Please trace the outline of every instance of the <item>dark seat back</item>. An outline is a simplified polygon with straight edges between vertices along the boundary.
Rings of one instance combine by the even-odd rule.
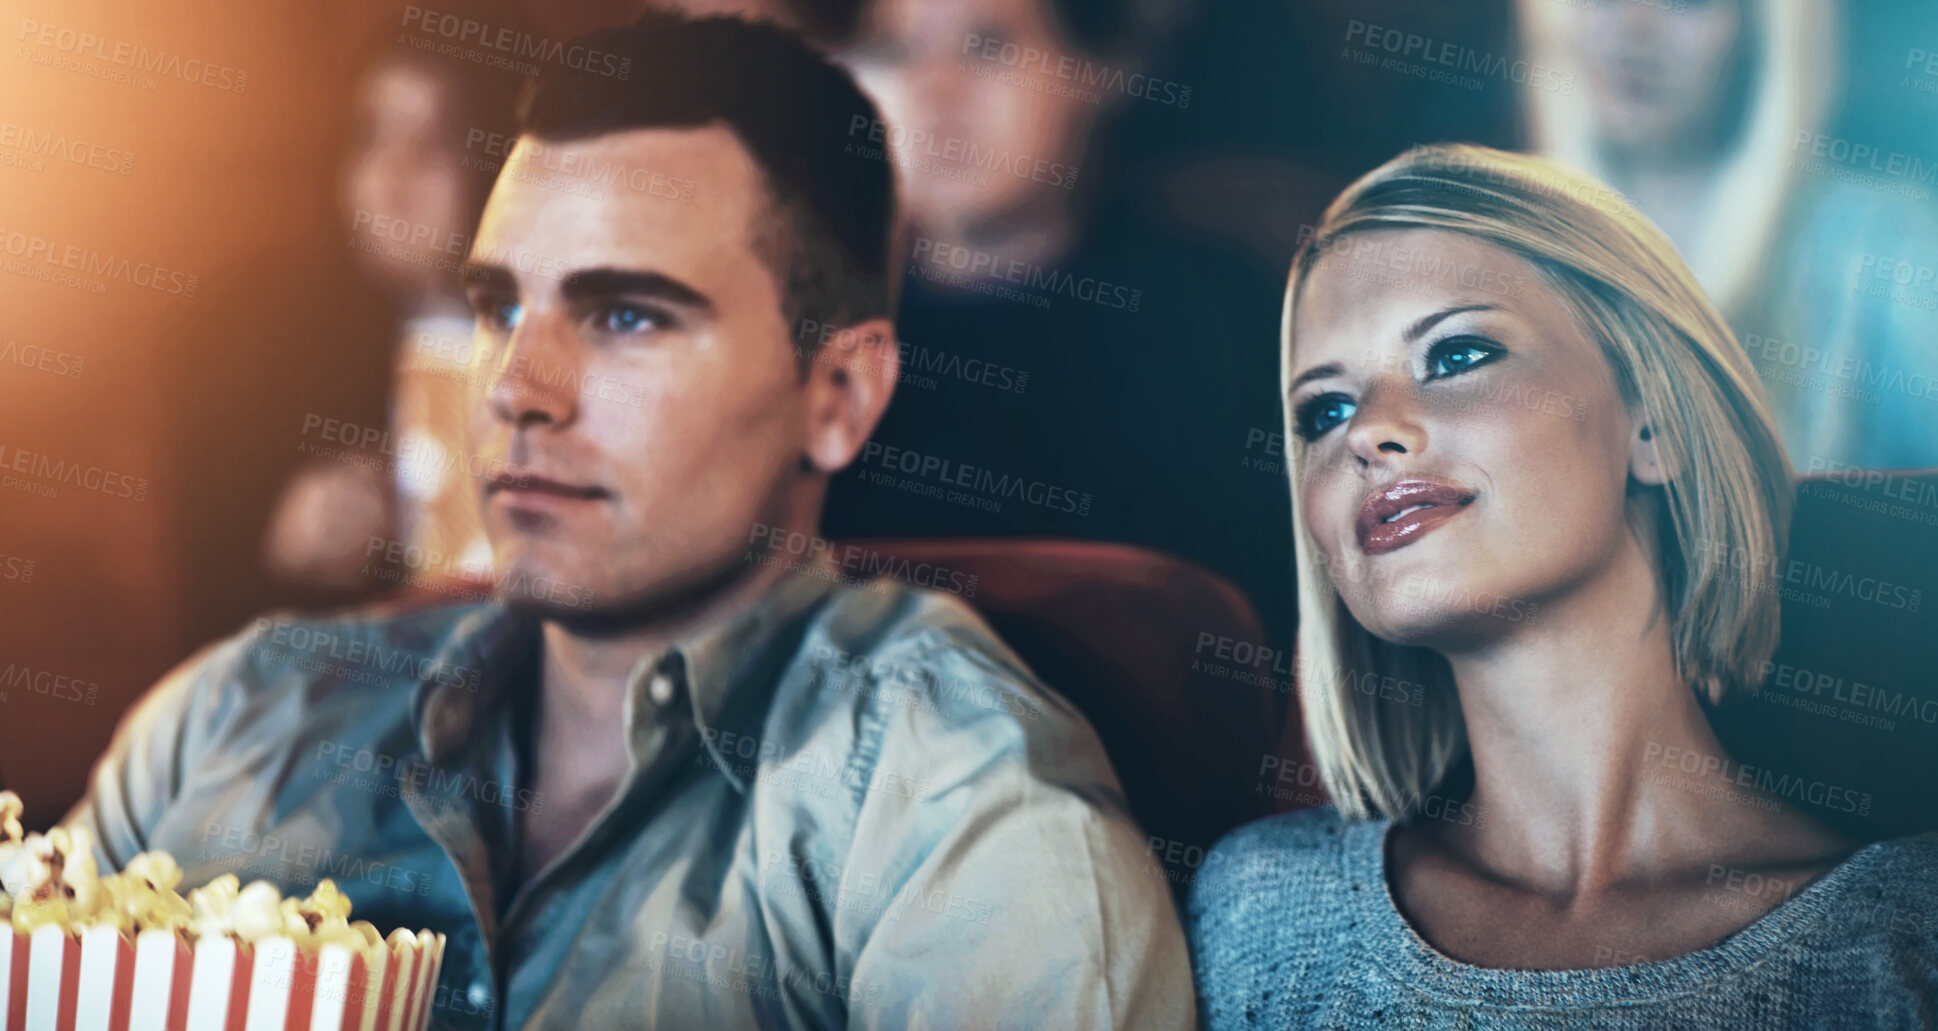
[[[1760,691],[1727,701],[1712,717],[1725,746],[1745,767],[1735,772],[1847,833],[1866,840],[1938,828],[1938,470],[1849,470],[1801,477],[1787,556],[1777,571],[1782,594],[1782,639]]]

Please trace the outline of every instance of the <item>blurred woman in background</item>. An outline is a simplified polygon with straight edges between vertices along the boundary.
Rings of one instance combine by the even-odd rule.
[[[1188,911],[1205,1022],[1210,1027],[1426,1027],[1478,1021],[1492,1027],[1757,1028],[1927,1025],[1938,973],[1938,833],[1853,848],[1852,844],[1767,791],[1767,773],[1736,764],[1717,739],[1703,707],[1754,685],[1778,638],[1778,568],[1791,505],[1790,470],[1750,362],[1668,239],[1609,188],[1547,159],[1444,145],[1412,151],[1367,174],[1335,201],[1294,263],[1284,308],[1284,372],[1300,604],[1300,701],[1317,768],[1335,807],[1267,818],[1229,835],[1206,861]],[[1894,902],[1887,920],[1872,905],[1886,891]]]
[[[1764,384],[1794,464],[1804,468],[1938,466],[1938,389],[1931,389],[1927,366],[1938,334],[1938,293],[1917,297],[1876,276],[1880,263],[1933,264],[1929,243],[1938,237],[1930,190],[1911,177],[1882,173],[1889,160],[1845,162],[1853,141],[1836,139],[1831,123],[1840,80],[1841,13],[1836,3],[1771,0],[1584,1],[1518,0],[1525,54],[1531,62],[1576,70],[1580,89],[1524,91],[1531,148],[1595,175],[1623,192],[1670,237],[1742,342]]]

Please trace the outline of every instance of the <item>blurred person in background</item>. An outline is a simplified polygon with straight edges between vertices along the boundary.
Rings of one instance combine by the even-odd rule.
[[[1746,347],[1767,390],[1793,461],[1804,470],[1842,465],[1907,468],[1938,465],[1938,389],[1931,361],[1938,341],[1938,292],[1915,286],[1916,268],[1935,264],[1930,242],[1938,237],[1929,177],[1908,163],[1896,167],[1886,145],[1871,158],[1850,159],[1850,147],[1872,141],[1840,139],[1832,119],[1841,78],[1839,4],[1766,0],[1586,1],[1520,0],[1519,10],[1528,60],[1577,71],[1580,88],[1570,91],[1525,90],[1530,147],[1596,175],[1622,191],[1673,240]],[[1911,271],[1910,289],[1890,278]]]
[[[1236,581],[1267,615],[1289,615],[1287,501],[1275,475],[1246,463],[1277,462],[1278,404],[1271,388],[1274,284],[1264,268],[1202,237],[1178,233],[1153,219],[1157,191],[1129,159],[1123,127],[1156,125],[1166,138],[1147,149],[1173,151],[1195,125],[1194,92],[1162,63],[1158,43],[1179,28],[1182,10],[1168,0],[1113,5],[1074,0],[869,0],[823,34],[882,109],[884,123],[851,130],[854,148],[897,164],[904,187],[906,277],[901,322],[904,384],[877,435],[882,448],[837,482],[830,499],[829,530],[836,535],[957,536],[1033,535],[1122,541],[1180,555]],[[1054,488],[1068,503],[1036,504],[1028,494],[955,503],[867,480],[871,470],[900,475],[893,458],[912,455],[965,476]]]
[[[377,446],[312,460],[294,475],[275,511],[264,544],[265,564],[280,577],[344,591],[381,586],[368,572],[373,541],[398,543],[451,557],[429,570],[440,577],[468,569],[474,578],[489,579],[490,556],[462,443],[468,393],[476,376],[470,357],[472,320],[456,270],[494,173],[509,150],[509,136],[485,113],[505,111],[520,78],[505,72],[467,75],[458,62],[389,46],[361,78],[355,100],[356,131],[340,178],[339,203],[351,251],[367,281],[385,294],[397,316],[389,416]]]

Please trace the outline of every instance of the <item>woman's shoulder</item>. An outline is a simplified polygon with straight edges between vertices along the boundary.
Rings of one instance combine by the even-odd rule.
[[[1839,903],[1827,908],[1832,926],[1845,945],[1883,944],[1900,939],[1916,940],[1938,957],[1938,832],[1927,832],[1870,844],[1845,861],[1846,870],[1833,870],[1825,879],[1844,874],[1848,879],[1834,897]]]
[[[1349,878],[1348,861],[1352,839],[1369,825],[1346,822],[1331,807],[1278,814],[1246,824],[1224,836],[1208,854],[1195,876],[1187,909],[1195,933],[1201,927],[1208,933],[1253,936],[1260,928],[1311,928],[1314,922],[1345,918],[1343,912],[1329,912],[1340,898],[1338,888]]]
[[[1246,1024],[1239,1016],[1263,1008],[1276,1013],[1309,1012],[1321,1004],[1340,974],[1356,934],[1364,890],[1379,890],[1378,885],[1355,885],[1355,870],[1378,869],[1378,851],[1385,822],[1347,822],[1331,809],[1313,809],[1270,816],[1236,829],[1219,841],[1197,871],[1187,907],[1187,923],[1204,1025],[1213,1028]]]

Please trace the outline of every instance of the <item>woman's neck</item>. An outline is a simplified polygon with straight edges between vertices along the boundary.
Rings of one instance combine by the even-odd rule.
[[[1542,611],[1540,619],[1506,640],[1447,657],[1455,675],[1475,772],[1472,806],[1483,818],[1463,833],[1470,860],[1492,876],[1543,894],[1567,899],[1622,883],[1668,876],[1714,857],[1719,834],[1766,836],[1766,813],[1749,805],[1716,773],[1711,791],[1663,758],[1694,755],[1696,764],[1711,772],[1726,769],[1725,755],[1692,690],[1675,669],[1670,622],[1648,563],[1631,561]]]

